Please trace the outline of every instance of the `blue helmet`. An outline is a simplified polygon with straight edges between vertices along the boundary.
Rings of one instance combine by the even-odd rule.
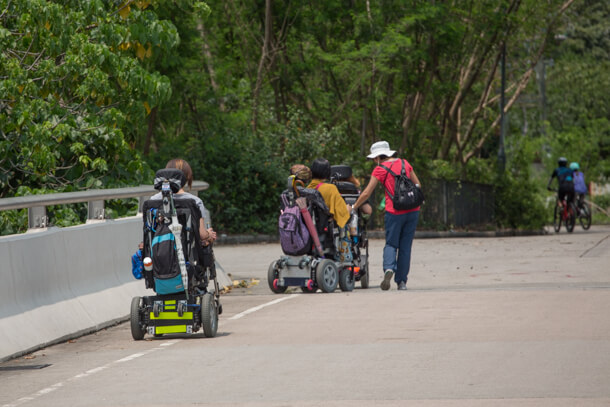
[[[572,162],[570,165],[570,169],[575,170],[573,171],[578,171],[580,168],[579,164],[576,162]]]

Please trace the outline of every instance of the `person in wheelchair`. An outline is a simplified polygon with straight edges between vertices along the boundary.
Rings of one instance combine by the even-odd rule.
[[[348,262],[352,260],[351,243],[346,225],[350,218],[351,207],[344,199],[340,193],[336,185],[328,182],[331,176],[331,166],[328,160],[321,158],[314,160],[311,167],[312,180],[306,188],[318,190],[322,196],[326,204],[331,215],[338,227],[340,232],[340,247],[336,248],[335,259]]]
[[[353,204],[357,198],[361,193],[360,184],[357,178],[353,175],[351,167],[347,165],[333,165],[331,168],[331,182],[336,185],[339,191],[348,204]],[[370,216],[372,213],[372,207],[368,200],[360,206],[359,211],[360,215]]]
[[[218,315],[222,313],[219,297],[219,290],[215,269],[214,257],[211,244],[215,238],[215,234],[211,228],[205,228],[203,216],[206,212],[200,199],[189,193],[184,192],[185,185],[192,185],[192,171],[186,162],[182,160],[168,162],[168,168],[157,171],[155,175],[154,187],[159,193],[144,202],[142,210],[143,216],[143,249],[144,279],[146,287],[155,291],[155,296],[133,297],[131,307],[131,328],[133,340],[141,340],[147,332],[156,336],[173,333],[193,333],[203,328],[205,336],[212,337],[216,335],[218,324]],[[214,292],[208,291],[209,278],[214,280]],[[207,245],[202,244],[205,238]]]
[[[294,164],[290,169],[290,174],[295,176],[295,181],[298,186],[305,187],[311,182],[312,178],[312,173],[309,167],[303,164]]]
[[[206,229],[206,210],[202,200],[198,197],[190,193],[185,191],[184,186],[188,186],[188,190],[190,191],[192,187],[193,177],[193,172],[188,162],[179,158],[168,161],[165,168],[174,168],[182,171],[186,179],[186,184],[176,193],[172,195],[175,200],[186,199],[194,201],[199,209],[201,216],[199,223],[199,229],[201,241],[205,247],[216,240],[217,236],[216,232],[210,227]],[[149,199],[154,200],[162,200],[162,192],[158,192]]]
[[[287,189],[282,192],[281,197],[279,224],[280,242],[284,255],[270,264],[267,277],[269,288],[276,294],[284,293],[289,286],[299,286],[305,294],[315,292],[318,288],[327,293],[333,292],[338,284],[342,291],[353,291],[356,280],[361,283],[362,288],[368,288],[368,243],[365,232],[351,237],[346,229],[350,218],[349,207],[336,186],[330,181],[330,163],[324,159],[316,159],[313,164],[311,172],[305,165],[298,164],[291,167],[291,174],[288,178]],[[295,206],[299,206],[303,224],[297,227],[299,215],[294,213]],[[305,227],[309,232],[309,241],[301,232]],[[309,178],[313,178],[306,188],[303,186]],[[361,232],[365,229],[362,224]]]
[[[331,167],[329,161],[323,158],[319,158],[314,160],[311,167],[312,179],[307,188],[318,190],[322,196],[330,212],[339,228],[344,228],[350,216],[351,206],[347,205],[336,186],[329,182],[331,171]]]

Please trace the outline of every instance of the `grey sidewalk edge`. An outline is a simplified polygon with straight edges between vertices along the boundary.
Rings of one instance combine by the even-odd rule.
[[[415,236],[416,239],[447,238],[482,238],[487,237],[491,238],[498,237],[529,236],[548,234],[543,228],[539,230],[507,230],[485,231],[416,231]],[[220,234],[215,244],[222,245],[254,244],[259,243],[279,243],[279,236],[266,234],[248,235],[244,234],[232,235]],[[370,239],[384,239],[385,235],[383,230],[372,230],[367,232]]]

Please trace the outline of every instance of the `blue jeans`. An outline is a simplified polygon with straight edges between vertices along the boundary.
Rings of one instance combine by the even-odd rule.
[[[400,215],[396,215],[385,212],[385,233],[386,243],[383,252],[383,267],[384,271],[390,269],[395,272],[394,279],[395,283],[406,282],[410,267],[412,244],[419,216],[419,211],[415,211]]]

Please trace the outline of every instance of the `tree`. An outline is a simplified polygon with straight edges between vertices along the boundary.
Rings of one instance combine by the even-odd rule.
[[[610,113],[608,109],[610,105],[610,40],[607,34],[610,29],[610,3],[600,0],[588,0],[580,2],[566,14],[559,31],[565,40],[551,52],[555,63],[548,73],[548,98],[550,131],[545,141],[551,152],[547,162],[552,167],[559,156],[566,156],[571,161],[578,161],[590,181],[604,181],[610,178]]]
[[[80,0],[62,1],[28,0],[18,1],[0,0],[0,47],[2,54],[0,67],[0,197],[25,193],[29,188],[44,191],[59,191],[115,185],[139,183],[150,177],[150,172],[133,149],[135,142],[143,131],[146,117],[151,111],[168,100],[171,94],[171,86],[168,78],[151,69],[158,61],[171,58],[179,42],[177,31],[171,21],[160,18],[150,1],[124,1]],[[153,6],[160,7],[166,2],[158,0]]]

